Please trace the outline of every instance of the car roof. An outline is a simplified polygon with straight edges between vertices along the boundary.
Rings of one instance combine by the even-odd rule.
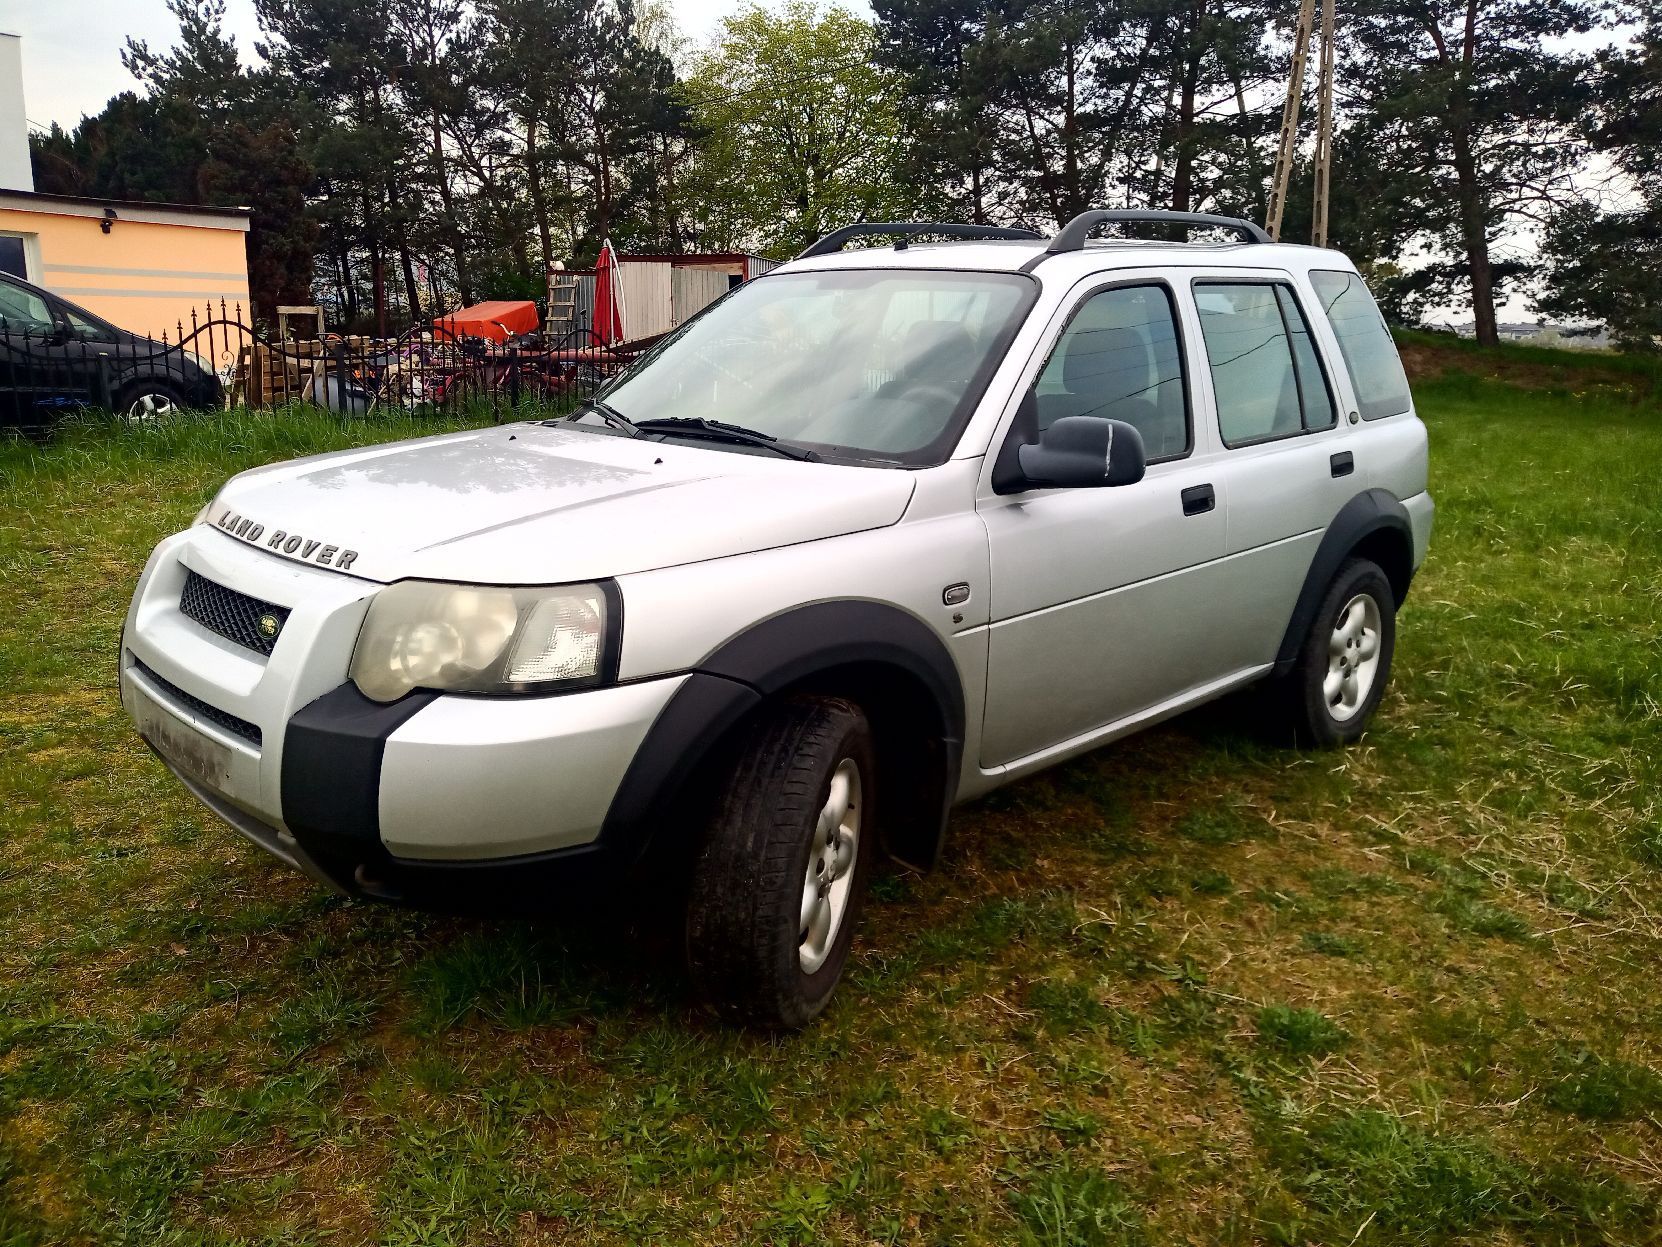
[[[1216,243],[1179,243],[1132,239],[1089,240],[1082,249],[1048,254],[1045,240],[1000,240],[876,246],[846,250],[791,261],[774,269],[773,273],[883,268],[1018,272],[1039,261],[1032,270],[1042,278],[1052,276],[1069,279],[1117,268],[1182,267],[1297,268],[1336,267],[1353,272],[1353,263],[1340,252],[1294,244],[1232,241]]]

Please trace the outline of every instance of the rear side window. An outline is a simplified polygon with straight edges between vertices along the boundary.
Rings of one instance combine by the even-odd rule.
[[[1290,289],[1283,284],[1264,282],[1235,284],[1206,282],[1195,285],[1195,296],[1214,382],[1220,431],[1226,446],[1234,447],[1331,427],[1335,422],[1335,407],[1304,317]]]
[[[1397,351],[1382,316],[1363,282],[1355,273],[1316,270],[1309,275],[1323,309],[1335,333],[1355,390],[1361,417],[1371,420],[1408,411],[1411,405],[1409,386]]]
[[[1060,338],[1035,387],[1041,432],[1061,417],[1084,415],[1127,422],[1139,429],[1149,461],[1181,457],[1189,450],[1188,410],[1176,319],[1169,291],[1162,285],[1117,287],[1093,294],[1080,306]]]

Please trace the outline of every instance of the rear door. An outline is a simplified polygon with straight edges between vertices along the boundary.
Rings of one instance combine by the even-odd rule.
[[[1232,625],[1218,636],[1234,666],[1253,666],[1273,661],[1320,538],[1341,507],[1360,489],[1347,419],[1342,419],[1333,368],[1313,336],[1310,293],[1289,272],[1235,270],[1198,275],[1189,283],[1205,348],[1204,404],[1221,446],[1218,469],[1227,499],[1227,531],[1218,587]]]
[[[1077,286],[1030,381],[1041,429],[1061,416],[1102,416],[1136,425],[1151,459],[1145,478],[1132,486],[1035,490],[1000,496],[990,489],[990,457],[978,502],[989,540],[992,608],[986,710],[980,762],[986,770],[1038,754],[1172,698],[1221,674],[1221,658],[1212,639],[1219,622],[1210,578],[1225,541],[1224,513],[1215,485],[1217,441],[1194,417],[1190,381],[1199,358],[1193,322],[1184,316],[1182,290],[1162,275],[1127,273]]]

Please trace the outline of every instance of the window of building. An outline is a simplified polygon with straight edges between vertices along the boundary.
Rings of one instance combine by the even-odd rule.
[[[25,280],[29,279],[25,238],[19,235],[0,234],[0,272],[12,275]]]

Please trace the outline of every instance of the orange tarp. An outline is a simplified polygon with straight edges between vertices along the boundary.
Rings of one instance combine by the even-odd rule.
[[[496,300],[479,303],[433,321],[438,337],[472,337],[504,342],[509,336],[532,333],[538,329],[540,322],[535,303],[528,300]]]

